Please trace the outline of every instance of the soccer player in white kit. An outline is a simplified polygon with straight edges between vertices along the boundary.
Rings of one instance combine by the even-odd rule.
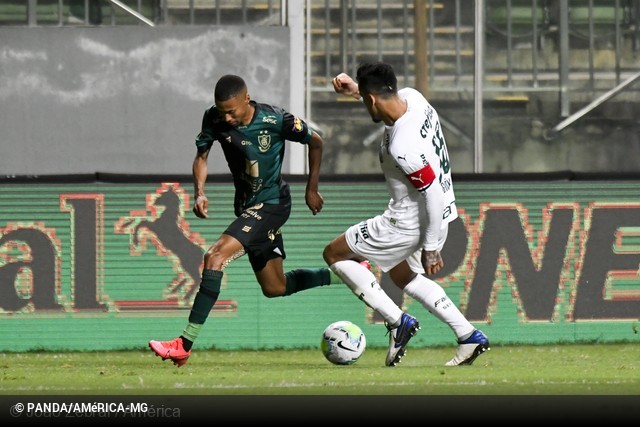
[[[397,89],[397,79],[392,67],[388,63],[363,63],[357,70],[356,82],[344,72],[332,79],[335,92],[362,100],[374,122],[384,122],[385,128],[379,151],[380,162],[390,197],[389,204],[383,213],[351,227],[325,247],[323,255],[328,265],[350,288],[363,301],[383,317],[390,333],[389,348],[385,364],[394,367],[405,354],[408,341],[420,328],[418,320],[400,309],[379,285],[374,274],[357,261],[367,259],[376,263],[383,272],[387,273],[396,285],[452,329],[458,341],[456,355],[444,365],[450,366],[469,365],[481,354],[490,348],[488,337],[471,324],[449,298],[441,286],[425,276],[437,273],[445,265],[440,253],[446,241],[449,223],[458,217],[451,175],[451,167],[445,142],[437,112],[417,90],[410,88]]]

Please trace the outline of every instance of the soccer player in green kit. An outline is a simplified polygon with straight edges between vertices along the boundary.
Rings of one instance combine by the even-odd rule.
[[[327,268],[301,269],[284,272],[283,261],[286,257],[280,230],[291,214],[291,198],[289,186],[283,179],[281,173],[286,140],[307,144],[309,169],[305,195],[305,202],[314,216],[322,210],[323,200],[318,188],[323,142],[322,138],[302,120],[281,108],[251,100],[244,79],[235,75],[225,75],[218,80],[214,91],[215,105],[205,111],[201,131],[195,141],[197,150],[192,169],[194,185],[194,214],[201,218],[208,218],[208,200],[205,194],[208,155],[215,140],[220,143],[233,178],[235,189],[234,210],[236,218],[205,253],[202,280],[191,309],[187,324],[181,336],[170,341],[149,341],[150,348],[164,360],[170,359],[177,367],[185,364],[191,352],[191,348],[219,295],[224,268],[231,262],[246,253],[264,295],[269,298],[290,295],[310,288],[343,282]]]

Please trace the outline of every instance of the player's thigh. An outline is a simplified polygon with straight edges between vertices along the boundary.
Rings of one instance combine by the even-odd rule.
[[[347,243],[345,233],[343,233],[331,241],[325,248],[323,252],[323,257],[326,263],[330,266],[339,261],[350,260],[356,259],[360,261],[364,258],[357,255],[356,256]]]

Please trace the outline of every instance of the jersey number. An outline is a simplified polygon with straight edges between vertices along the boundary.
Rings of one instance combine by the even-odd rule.
[[[448,174],[450,169],[450,163],[448,155],[444,138],[441,132],[440,124],[436,123],[434,135],[432,139],[432,143],[434,147],[436,154],[440,160],[440,167],[442,172],[439,178],[440,183],[442,183],[443,175]]]

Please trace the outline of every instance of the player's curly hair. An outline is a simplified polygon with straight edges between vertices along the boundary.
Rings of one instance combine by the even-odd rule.
[[[239,94],[247,88],[245,81],[240,77],[236,75],[232,75],[228,74],[221,77],[218,81],[215,87],[214,94],[214,99],[217,101],[225,101],[230,99],[234,97]]]
[[[391,65],[383,62],[362,63],[358,68],[356,78],[358,83],[359,91],[385,97],[391,96],[397,93],[397,78]]]

